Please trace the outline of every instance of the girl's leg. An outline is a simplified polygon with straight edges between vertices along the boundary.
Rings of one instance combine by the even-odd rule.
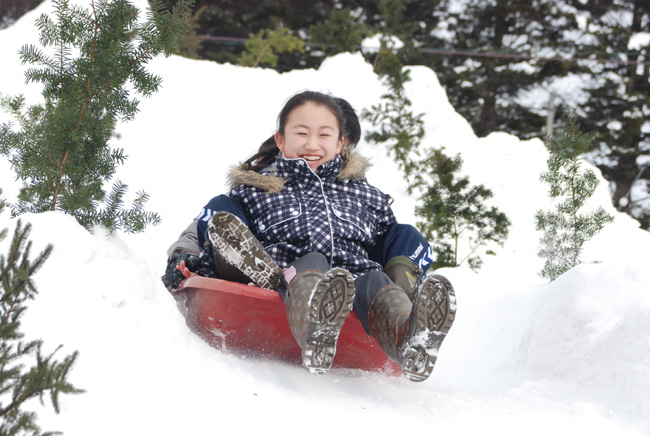
[[[428,277],[417,290],[412,302],[406,292],[391,281],[385,274],[378,272],[371,272],[356,280],[358,302],[355,302],[355,309],[366,329],[376,340],[388,357],[400,365],[406,377],[413,381],[422,381],[429,377],[436,362],[438,351],[455,318],[456,308],[455,294],[452,286],[444,277],[433,275]],[[361,318],[365,308],[366,319]]]
[[[393,283],[387,275],[380,271],[372,271],[358,277],[355,281],[355,292],[354,309],[360,320],[362,325],[368,334],[370,335],[370,331],[368,323],[368,311],[375,296],[379,290],[388,285]]]
[[[272,289],[277,287],[282,274],[280,269],[242,220],[230,213],[221,211],[213,215],[208,224],[208,235],[213,247],[214,260],[217,268],[218,276],[226,280],[235,281],[244,283],[253,282],[261,287]]]
[[[405,224],[394,224],[390,230],[377,244],[370,254],[370,258],[380,263],[391,280],[407,292],[412,301],[415,293],[424,279],[424,275],[431,265],[433,258],[433,252],[428,242],[415,227]]]
[[[289,282],[299,273],[308,270],[312,270],[322,274],[330,269],[329,264],[325,256],[317,252],[311,252],[293,262],[289,267],[285,268],[279,284],[276,289],[285,300],[286,298],[286,292]]]
[[[423,275],[427,272],[433,260],[433,252],[429,243],[415,227],[411,225],[398,223],[393,225],[387,234],[382,237],[369,255],[370,259],[375,261],[384,266],[392,259],[398,256],[404,256],[411,260],[417,268],[421,269]]]
[[[285,269],[283,281],[286,291],[283,295],[290,327],[296,341],[301,346],[303,364],[310,372],[319,374],[328,371],[332,365],[338,337],[344,322],[352,308],[354,296],[354,282],[348,271],[340,268],[329,269],[328,261],[321,253],[310,253],[292,264],[289,268]]]

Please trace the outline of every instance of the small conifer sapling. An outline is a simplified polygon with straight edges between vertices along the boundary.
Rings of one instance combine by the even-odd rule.
[[[482,185],[471,186],[468,177],[461,177],[457,175],[462,165],[462,159],[458,154],[453,158],[448,157],[442,150],[434,149],[426,160],[432,182],[424,188],[420,206],[416,206],[416,213],[422,220],[418,222],[418,226],[430,242],[437,257],[433,265],[434,268],[459,266],[466,262],[473,271],[477,271],[482,265],[481,255],[496,255],[490,247],[495,244],[502,246],[507,238],[511,222],[505,213],[500,212],[496,206],[488,207],[485,202],[494,196],[492,191]]]
[[[581,263],[581,255],[584,243],[588,241],[608,223],[614,220],[601,206],[591,213],[581,213],[582,208],[595,191],[599,182],[593,171],[582,168],[582,154],[590,148],[593,142],[593,135],[582,133],[573,115],[569,114],[568,127],[557,129],[545,143],[550,154],[547,163],[548,171],[541,174],[540,180],[549,185],[549,197],[557,202],[555,210],[545,211],[539,210],[536,215],[536,229],[543,232],[541,239],[541,248],[538,255],[546,260],[540,275],[552,281],[573,267]]]

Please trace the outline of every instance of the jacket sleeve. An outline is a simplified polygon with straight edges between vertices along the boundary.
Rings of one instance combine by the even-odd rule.
[[[250,224],[245,210],[241,205],[237,198],[232,195],[221,194],[211,199],[204,207],[197,218],[194,222],[195,225],[194,230],[197,246],[207,250],[211,254],[210,244],[205,244],[209,241],[208,232],[208,225],[212,216],[218,212],[228,212],[238,217],[246,226],[250,228]]]
[[[234,214],[240,218],[249,227],[249,223],[245,211],[236,198],[225,195],[218,195],[210,200],[204,207],[199,214],[181,234],[176,242],[171,245],[167,251],[168,259],[177,254],[183,251],[187,251],[198,254],[202,251],[204,245],[207,240],[206,235],[210,218],[217,212],[222,211],[226,211]]]
[[[378,220],[377,224],[377,228],[375,234],[375,242],[382,240],[383,238],[391,229],[396,223],[396,219],[393,211],[391,207],[392,199],[388,195],[381,193],[384,195],[384,199],[380,207],[376,211]]]
[[[167,249],[168,259],[181,252],[186,251],[197,254],[201,253],[204,244],[207,239],[206,233],[207,231],[209,218],[215,213],[219,211],[225,211],[230,212],[238,216],[249,227],[249,223],[244,210],[236,199],[224,195],[220,195],[211,199],[202,210],[200,214],[194,219],[180,235],[179,238]]]
[[[197,216],[180,235],[178,239],[167,249],[168,260],[181,252],[186,251],[198,254],[201,252],[198,242],[197,228],[198,222],[198,218]]]

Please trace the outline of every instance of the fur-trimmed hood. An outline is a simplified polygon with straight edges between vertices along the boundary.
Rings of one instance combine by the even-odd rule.
[[[288,179],[274,174],[274,164],[262,171],[268,174],[264,174],[254,171],[244,169],[243,163],[232,168],[228,175],[228,181],[230,190],[240,185],[248,185],[263,189],[270,193],[280,193]],[[365,177],[366,171],[371,165],[368,159],[356,152],[352,151],[347,159],[342,162],[343,167],[336,178],[342,180],[350,180],[359,179]]]

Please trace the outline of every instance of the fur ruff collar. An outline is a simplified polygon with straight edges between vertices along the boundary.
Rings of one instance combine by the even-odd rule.
[[[270,193],[280,193],[289,179],[272,174],[261,174],[251,170],[245,170],[241,164],[232,168],[228,175],[228,183],[231,189],[241,185],[248,185],[262,189]],[[354,151],[350,153],[349,158],[344,163],[344,167],[336,177],[338,180],[351,180],[363,178],[371,164],[368,159]]]

